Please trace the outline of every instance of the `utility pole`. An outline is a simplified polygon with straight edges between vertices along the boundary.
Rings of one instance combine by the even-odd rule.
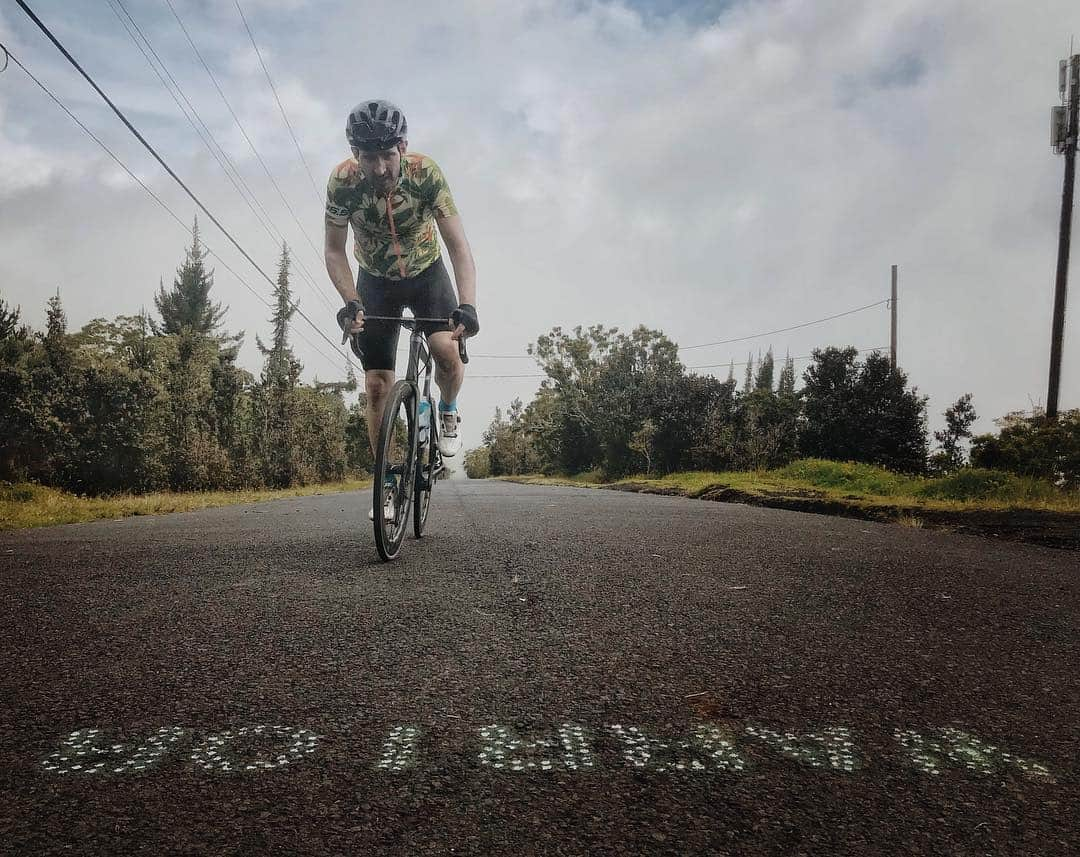
[[[1078,131],[1078,114],[1080,110],[1080,54],[1074,54],[1070,60],[1060,62],[1059,87],[1063,105],[1052,109],[1052,144],[1056,153],[1065,154],[1065,173],[1062,200],[1057,270],[1051,340],[1050,368],[1046,414],[1047,420],[1055,420],[1057,416],[1063,345],[1068,273]]]
[[[890,302],[891,314],[891,346],[890,350],[891,368],[895,371],[897,364],[897,301],[898,269],[898,265],[892,265],[891,270],[891,298]]]

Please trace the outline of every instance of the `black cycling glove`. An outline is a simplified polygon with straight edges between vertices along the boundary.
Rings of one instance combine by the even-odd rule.
[[[363,307],[359,300],[349,300],[337,313],[337,322],[343,333],[342,344],[346,342],[349,336],[347,329],[348,325],[356,319],[358,313],[363,312]]]
[[[452,314],[452,321],[455,326],[459,324],[464,325],[465,329],[465,333],[469,336],[475,336],[479,330],[479,326],[476,309],[473,305],[462,303]]]
[[[337,313],[337,321],[343,332],[342,344],[349,340],[351,350],[358,359],[363,360],[363,353],[359,347],[357,335],[350,335],[347,329],[356,318],[358,313],[363,312],[363,307],[359,300],[350,300]]]

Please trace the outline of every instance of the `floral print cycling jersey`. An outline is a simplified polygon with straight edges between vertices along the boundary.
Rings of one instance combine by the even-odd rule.
[[[453,216],[458,213],[444,175],[434,160],[420,153],[408,152],[401,158],[401,174],[397,185],[388,197],[379,195],[364,175],[358,161],[352,157],[338,165],[331,174],[327,187],[326,220],[338,226],[353,225],[354,253],[361,268],[373,275],[394,280],[415,277],[440,258],[440,249],[435,227],[435,218]]]

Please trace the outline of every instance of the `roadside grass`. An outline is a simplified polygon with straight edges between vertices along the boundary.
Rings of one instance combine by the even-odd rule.
[[[0,531],[144,515],[153,515],[231,505],[252,503],[275,499],[359,490],[370,486],[370,480],[347,480],[342,482],[310,485],[291,489],[226,491],[179,493],[165,492],[140,495],[119,495],[111,497],[85,497],[30,483],[0,483]]]
[[[991,511],[1030,510],[1080,513],[1080,491],[1066,492],[1043,480],[990,470],[966,468],[948,476],[932,478],[905,476],[873,465],[803,458],[777,470],[734,472],[680,472],[658,477],[639,475],[605,482],[596,471],[571,477],[532,475],[508,478],[528,482],[601,487],[638,485],[656,490],[674,490],[692,497],[725,488],[763,497],[810,497],[862,506],[897,506],[939,511]]]

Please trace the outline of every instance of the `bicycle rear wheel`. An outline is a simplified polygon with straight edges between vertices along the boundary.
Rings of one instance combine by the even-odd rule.
[[[430,506],[431,497],[441,465],[441,459],[437,444],[438,440],[435,401],[428,399],[430,409],[428,414],[429,426],[427,443],[422,446],[418,445],[415,498],[413,506],[413,518],[414,534],[417,539],[422,537]]]
[[[415,486],[416,452],[416,399],[415,388],[409,381],[401,380],[392,387],[384,408],[375,458],[373,493],[375,543],[380,556],[385,562],[397,558],[408,524],[408,518]]]

